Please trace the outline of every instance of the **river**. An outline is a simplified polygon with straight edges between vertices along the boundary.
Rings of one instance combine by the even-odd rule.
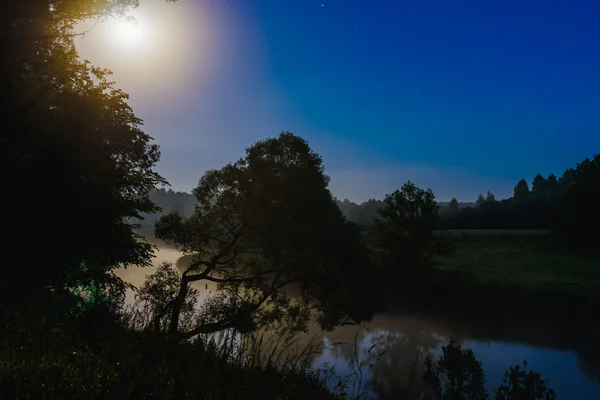
[[[376,393],[391,394],[408,381],[410,372],[416,369],[419,374],[421,363],[413,360],[423,360],[426,355],[437,356],[451,336],[465,347],[471,348],[482,363],[487,379],[487,389],[492,390],[501,383],[504,372],[509,366],[519,364],[527,359],[529,367],[541,373],[543,377],[550,380],[549,386],[556,391],[559,399],[595,400],[600,399],[600,353],[582,345],[580,340],[549,340],[553,332],[528,326],[520,328],[516,326],[495,328],[491,331],[477,327],[477,321],[456,320],[408,313],[404,311],[376,314],[369,323],[353,326],[340,327],[323,335],[324,353],[314,359],[314,366],[318,368],[335,366],[336,375],[343,376],[352,372],[349,362],[354,356],[357,347],[359,360],[364,360],[363,382],[370,380]],[[173,249],[161,249],[157,253],[152,267],[120,269],[116,275],[137,287],[143,283],[146,275],[153,272],[156,266],[163,262],[175,263],[181,254]],[[127,302],[133,302],[133,293],[127,293]]]

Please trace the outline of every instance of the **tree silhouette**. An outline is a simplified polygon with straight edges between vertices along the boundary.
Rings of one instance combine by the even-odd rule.
[[[437,398],[444,400],[486,400],[490,397],[484,387],[486,379],[480,362],[476,360],[473,351],[469,349],[463,349],[452,339],[448,345],[442,347],[442,356],[435,364],[429,356],[425,362],[425,371],[423,375],[424,382],[435,390]]]
[[[469,349],[464,349],[452,339],[448,345],[442,347],[442,355],[435,363],[431,357],[427,357],[425,361],[425,370],[422,381],[434,390],[437,399],[448,400],[485,400],[490,397],[484,387],[486,380],[481,363],[476,359],[473,351]],[[519,365],[510,368],[506,371],[502,383],[495,392],[494,399],[499,400],[556,400],[556,393],[547,386],[549,380],[544,380],[540,374],[531,370],[525,371],[528,362],[524,361],[522,369]]]
[[[379,216],[375,220],[372,234],[375,247],[383,259],[383,265],[388,265],[394,267],[400,266],[406,268],[412,268],[423,265],[433,253],[436,247],[433,232],[437,225],[439,218],[437,205],[432,191],[420,189],[413,183],[409,181],[402,188],[385,197],[383,207],[379,209]]]
[[[569,185],[565,192],[564,199],[559,207],[558,225],[558,232],[563,240],[571,245],[597,250],[597,245],[600,235],[597,228],[600,221],[600,211],[596,204],[600,194],[600,154],[595,154],[592,159],[588,158],[577,164],[576,169],[565,172],[566,178],[562,181],[568,181]]]
[[[513,198],[516,204],[526,204],[530,201],[531,193],[527,182],[523,177],[517,184],[514,188],[514,193]]]
[[[169,318],[169,334],[184,338],[225,329],[250,330],[262,325],[284,321],[302,330],[311,315],[315,315],[324,327],[331,327],[340,322],[352,321],[370,316],[370,303],[361,298],[357,285],[370,284],[364,276],[357,280],[368,266],[368,257],[359,242],[360,232],[346,222],[327,187],[329,179],[324,173],[321,159],[303,139],[290,133],[283,133],[277,138],[257,142],[246,150],[245,157],[218,170],[207,171],[194,191],[197,205],[194,215],[186,220],[176,213],[162,217],[156,227],[156,236],[176,246],[186,253],[194,254],[193,260],[184,269],[179,288],[156,318]],[[181,310],[189,293],[189,284],[200,281],[219,283],[219,298],[207,301],[201,323],[193,329],[182,331],[179,325]],[[300,288],[300,297],[292,301],[285,289],[294,283]]]
[[[494,400],[554,400],[557,398],[555,391],[547,387],[549,381],[542,378],[540,374],[531,370],[526,371],[527,362],[523,361],[523,368],[519,365],[510,368],[505,373],[502,385],[500,385],[496,391]]]
[[[115,88],[109,80],[110,72],[79,60],[73,41],[78,23],[86,19],[98,19],[122,15],[136,1],[100,2],[73,0],[58,2],[50,1],[2,2],[0,50],[0,88],[4,102],[1,111],[4,128],[0,149],[0,167],[6,172],[3,186],[10,189],[10,193],[4,196],[5,206],[14,215],[4,226],[10,233],[5,240],[7,263],[15,274],[9,285],[21,290],[49,285],[58,288],[116,283],[120,282],[109,272],[118,266],[150,264],[151,246],[139,241],[129,220],[158,210],[148,195],[149,190],[164,181],[153,169],[160,156],[158,148],[141,129],[142,122],[127,104],[127,94]],[[25,256],[31,253],[32,245],[44,261]]]
[[[450,212],[458,212],[459,210],[459,204],[456,198],[452,198],[448,206]]]
[[[483,194],[479,194],[475,202],[476,206],[480,206],[484,204],[485,200]]]

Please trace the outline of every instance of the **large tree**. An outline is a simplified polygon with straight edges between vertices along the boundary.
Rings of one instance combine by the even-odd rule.
[[[0,13],[0,89],[2,93],[2,135],[0,143],[0,168],[3,172],[3,208],[9,215],[4,224],[5,265],[13,274],[9,284],[21,288],[46,286],[65,287],[115,281],[110,271],[120,265],[148,264],[152,247],[139,241],[131,225],[125,220],[158,210],[148,196],[148,191],[164,180],[153,169],[159,158],[159,149],[141,129],[142,122],[127,104],[127,95],[109,82],[110,71],[92,66],[89,62],[79,59],[73,41],[78,23],[87,19],[101,20],[111,16],[123,18],[127,9],[137,5],[137,0],[100,1],[80,0],[13,0],[2,2]]]
[[[345,220],[328,188],[329,178],[325,175],[321,159],[303,139],[290,133],[283,133],[278,137],[257,142],[248,148],[244,157],[219,169],[206,172],[194,192],[197,202],[195,214],[186,219],[176,213],[162,217],[156,227],[155,234],[159,238],[175,245],[185,253],[192,254],[192,261],[184,267],[178,289],[164,298],[164,306],[155,312],[156,329],[167,329],[170,335],[185,338],[226,329],[250,330],[274,321],[285,321],[302,330],[310,317],[316,317],[325,328],[344,322],[353,322],[369,316],[370,304],[362,300],[362,293],[372,292],[368,286],[369,276],[366,272],[368,259],[359,241],[360,232]],[[196,325],[182,324],[182,314],[190,296],[190,284],[201,281],[218,283],[218,293],[202,303]]]
[[[600,210],[597,205],[600,194],[600,154],[596,154],[591,158],[587,158],[577,164],[576,168],[565,172],[565,175],[570,175],[569,183],[565,185],[565,195],[558,209],[559,213],[557,224],[557,231],[564,241],[578,247],[586,247],[597,251],[600,238],[598,227],[600,223]]]
[[[514,188],[514,193],[513,198],[515,204],[526,204],[530,201],[531,195],[527,181],[523,178],[517,182]]]
[[[383,207],[379,209],[379,215],[375,220],[373,231],[374,242],[386,265],[398,266],[411,269],[423,265],[437,249],[437,244],[432,230],[436,229],[439,218],[439,207],[435,201],[435,197],[431,189],[423,190],[410,181],[403,185],[401,189],[385,196]]]

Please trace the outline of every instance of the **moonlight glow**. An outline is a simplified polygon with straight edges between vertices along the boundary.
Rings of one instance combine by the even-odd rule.
[[[103,21],[86,21],[75,27],[75,32],[87,32],[86,34],[75,36],[75,42],[80,58],[114,72],[114,79],[122,89],[143,104],[145,98],[139,94],[149,90],[161,94],[161,101],[176,97],[192,83],[199,81],[213,71],[208,43],[211,21],[196,3],[206,2],[190,2],[188,7],[174,7],[163,0],[143,0],[141,6],[126,15],[107,19]],[[159,100],[150,100],[155,104]]]
[[[126,44],[140,44],[148,40],[148,32],[144,30],[143,26],[133,22],[125,21],[118,21],[114,26],[113,33],[115,39],[121,43]]]

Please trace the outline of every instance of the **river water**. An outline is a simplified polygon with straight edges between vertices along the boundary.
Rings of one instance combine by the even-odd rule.
[[[549,386],[556,391],[559,399],[590,400],[600,400],[600,354],[591,350],[584,350],[577,340],[570,343],[561,343],[560,348],[548,344],[547,336],[553,332],[534,332],[525,327],[521,333],[512,327],[505,336],[503,328],[486,334],[471,327],[469,321],[453,321],[447,318],[442,320],[422,315],[409,315],[406,312],[376,314],[370,322],[356,326],[343,326],[323,335],[324,352],[315,358],[313,365],[318,368],[335,367],[336,375],[343,376],[357,372],[356,363],[351,362],[358,356],[363,383],[370,381],[374,394],[394,394],[410,381],[411,371],[421,374],[422,361],[426,355],[436,356],[440,354],[442,346],[448,343],[450,337],[474,351],[477,359],[482,362],[487,379],[487,386],[490,391],[501,384],[505,369],[527,360],[529,367],[539,372],[550,381]],[[157,252],[153,267],[120,269],[117,273],[122,279],[138,287],[143,283],[146,275],[153,272],[156,266],[163,262],[175,263],[181,254],[175,250],[164,248]],[[133,302],[133,293],[128,293],[126,301]],[[211,290],[203,285],[202,289]]]

